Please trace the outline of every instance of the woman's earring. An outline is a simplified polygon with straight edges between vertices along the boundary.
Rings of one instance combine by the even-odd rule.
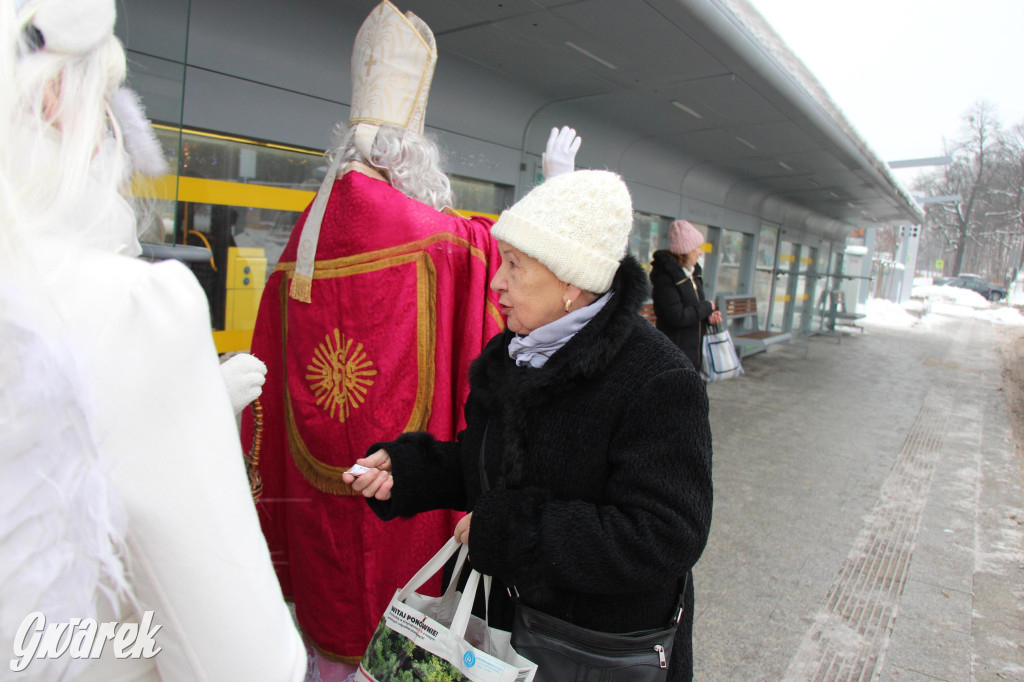
[[[567,314],[569,312],[572,301],[571,299],[565,301],[564,310]]]

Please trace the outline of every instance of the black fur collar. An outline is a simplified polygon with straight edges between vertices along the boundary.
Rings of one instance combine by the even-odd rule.
[[[608,367],[633,331],[639,319],[637,311],[648,295],[647,276],[631,255],[621,261],[612,284],[613,295],[605,307],[541,368],[517,367],[507,351],[513,333],[507,330],[493,339],[471,366],[470,377],[474,398],[479,399],[488,412],[503,415],[505,452],[501,480],[494,482],[495,487],[515,486],[521,479],[524,456],[524,440],[529,427],[527,416],[530,409],[540,406],[552,398],[573,390],[580,382],[600,374]]]
[[[628,336],[631,329],[631,320],[649,295],[647,276],[632,256],[627,256],[621,262],[612,283],[613,295],[603,309],[540,369],[517,368],[536,377],[529,383],[542,385],[555,381],[561,382],[576,378],[593,376],[607,366]],[[471,367],[472,389],[485,391],[497,373],[504,374],[507,366],[514,366],[506,351],[514,332],[506,330],[491,341]]]

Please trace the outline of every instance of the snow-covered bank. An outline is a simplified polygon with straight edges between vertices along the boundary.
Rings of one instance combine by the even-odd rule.
[[[931,315],[939,315],[955,317],[969,317],[1003,325],[1024,326],[1024,318],[1018,308],[1002,303],[992,303],[974,291],[951,286],[935,286],[929,283],[914,286],[909,302],[901,305],[885,299],[872,298],[859,310],[867,315],[862,322],[869,324],[893,327],[911,327]]]

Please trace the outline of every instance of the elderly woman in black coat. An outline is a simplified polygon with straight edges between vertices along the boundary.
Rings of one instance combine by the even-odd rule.
[[[683,590],[684,614],[674,640],[667,680],[689,680],[692,676],[693,590],[688,578],[708,539],[712,511],[711,440],[705,384],[680,351],[636,313],[646,294],[646,276],[633,258],[624,255],[632,222],[631,198],[619,176],[606,171],[576,171],[545,181],[499,218],[492,231],[500,246],[502,265],[491,282],[507,320],[507,331],[493,338],[471,368],[471,391],[465,409],[467,426],[455,442],[439,442],[426,433],[407,433],[392,442],[376,444],[359,463],[372,469],[358,478],[344,475],[384,520],[442,508],[469,511],[455,529],[455,538],[468,544],[472,567],[516,590],[523,604],[592,630],[619,633],[666,627],[676,610]],[[492,590],[488,618],[493,627],[512,630],[514,604],[504,588]]]
[[[704,291],[701,266],[698,261],[702,253],[703,235],[687,220],[675,220],[670,227],[669,236],[670,249],[656,251],[653,256],[651,274],[653,307],[656,318],[656,326],[683,351],[699,371],[702,364],[702,340],[708,324],[719,324],[723,321],[721,312],[716,310],[715,303],[706,299]]]

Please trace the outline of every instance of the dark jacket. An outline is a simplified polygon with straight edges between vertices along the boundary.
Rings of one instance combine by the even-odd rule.
[[[588,628],[612,633],[666,627],[677,603],[680,584],[702,553],[709,533],[712,509],[711,440],[705,384],[677,348],[635,313],[646,296],[646,277],[633,258],[626,257],[616,274],[613,297],[599,313],[540,369],[516,367],[507,352],[511,331],[496,335],[471,367],[471,392],[465,408],[467,427],[454,443],[442,443],[423,433],[405,434],[395,442],[378,444],[391,454],[394,486],[389,502],[370,501],[378,515],[387,519],[439,508],[473,511],[469,545],[472,566],[516,588],[526,604]],[[670,667],[672,681],[692,677],[692,587],[686,594],[686,616],[678,632]],[[498,628],[511,629],[513,605],[503,588],[491,592],[490,622]],[[483,494],[479,461],[485,428],[489,491]]]
[[[678,346],[699,370],[702,359],[701,346],[707,319],[713,312],[712,303],[705,299],[700,264],[694,265],[692,281],[668,250],[659,250],[654,253],[650,275],[654,312],[657,318],[656,326]]]

